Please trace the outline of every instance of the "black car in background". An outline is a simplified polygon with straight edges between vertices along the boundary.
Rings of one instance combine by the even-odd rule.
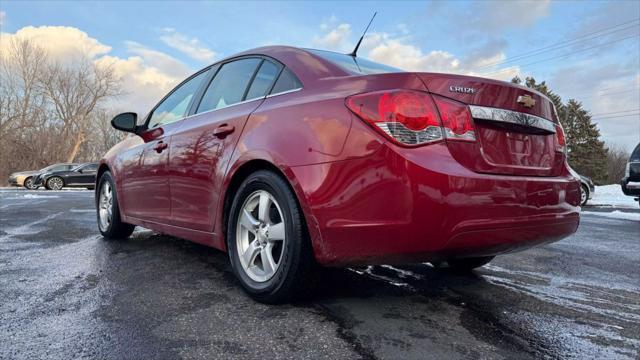
[[[84,163],[73,168],[73,169],[66,171],[58,171],[39,174],[34,181],[35,186],[43,186],[49,190],[59,190],[65,187],[85,187],[92,190],[95,186],[95,181],[98,165],[97,163]]]
[[[578,175],[580,176],[581,188],[581,206],[585,206],[589,200],[593,198],[593,195],[595,191],[595,186],[591,178],[587,177],[588,176]]]
[[[30,190],[34,190],[40,187],[35,185],[34,181],[39,174],[61,171],[70,170],[78,166],[80,164],[72,163],[57,163],[38,170],[26,171],[18,172],[10,174],[9,181],[8,181],[11,186],[23,186]]]
[[[625,195],[637,197],[634,200],[638,200],[640,205],[640,142],[635,148],[632,153],[626,166],[625,175],[621,182],[622,191]]]

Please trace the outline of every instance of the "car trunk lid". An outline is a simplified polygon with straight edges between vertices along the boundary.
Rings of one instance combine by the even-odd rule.
[[[553,104],[547,97],[536,91],[514,84],[488,79],[467,76],[429,73],[417,73],[431,93],[468,104],[473,118],[477,141],[473,142],[464,142],[448,141],[447,144],[453,156],[466,167],[474,171],[484,173],[532,176],[555,176],[560,173],[565,160],[565,155],[557,139],[558,123]]]

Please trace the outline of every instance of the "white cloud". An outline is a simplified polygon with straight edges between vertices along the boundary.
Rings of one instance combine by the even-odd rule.
[[[191,38],[182,34],[171,28],[163,29],[164,34],[160,38],[164,43],[173,48],[196,60],[207,63],[212,61],[217,55],[215,52],[208,48],[197,38]]]
[[[331,29],[329,28],[327,24],[322,24],[321,29],[325,30],[325,34],[321,36],[316,36],[313,40],[314,45],[319,47],[324,50],[349,51],[348,47],[351,45],[348,42],[351,32],[351,28],[350,24],[342,23]]]
[[[5,33],[1,35],[7,39],[16,38],[25,40],[29,40],[41,47],[55,60],[64,62],[82,56],[86,56],[92,59],[96,57],[107,53],[111,51],[111,47],[103,44],[91,37],[86,33],[76,28],[60,26],[44,26],[38,27],[28,26],[18,30],[15,34]],[[8,46],[8,41],[3,41],[2,47]]]
[[[192,72],[185,64],[166,54],[146,47],[134,42],[126,42],[127,51],[133,55],[126,58],[111,55],[111,47],[102,43],[81,30],[72,27],[52,26],[33,27],[29,26],[21,29],[14,33],[1,33],[0,54],[6,54],[12,38],[27,39],[44,49],[51,58],[64,64],[73,64],[84,59],[94,62],[100,66],[110,66],[117,76],[121,78],[124,94],[109,102],[109,106],[119,110],[135,111],[142,114],[149,110],[156,102],[174,86]]]
[[[549,9],[551,4],[551,0],[500,1],[500,0],[494,1],[485,1],[476,3],[476,7],[470,10],[473,14],[471,22],[472,28],[481,29],[495,32],[510,28],[523,27],[528,27],[534,24],[540,19],[549,15]]]

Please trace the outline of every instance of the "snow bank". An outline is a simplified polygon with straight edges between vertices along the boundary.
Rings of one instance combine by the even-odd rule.
[[[634,200],[634,197],[624,195],[619,184],[614,184],[612,185],[596,186],[594,194],[592,199],[588,201],[587,205],[608,205],[620,207],[638,208],[638,202]]]
[[[582,211],[581,214],[585,214],[598,216],[612,218],[625,220],[640,221],[640,213],[636,213],[624,212],[617,210],[611,212],[602,212]]]

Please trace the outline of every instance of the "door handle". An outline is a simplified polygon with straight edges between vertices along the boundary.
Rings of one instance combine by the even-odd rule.
[[[226,136],[230,134],[235,130],[234,126],[228,125],[229,124],[224,124],[219,126],[214,130],[213,134],[217,137],[221,139],[225,138]]]
[[[160,153],[168,147],[168,144],[165,143],[161,141],[155,145],[154,150],[158,153]]]

